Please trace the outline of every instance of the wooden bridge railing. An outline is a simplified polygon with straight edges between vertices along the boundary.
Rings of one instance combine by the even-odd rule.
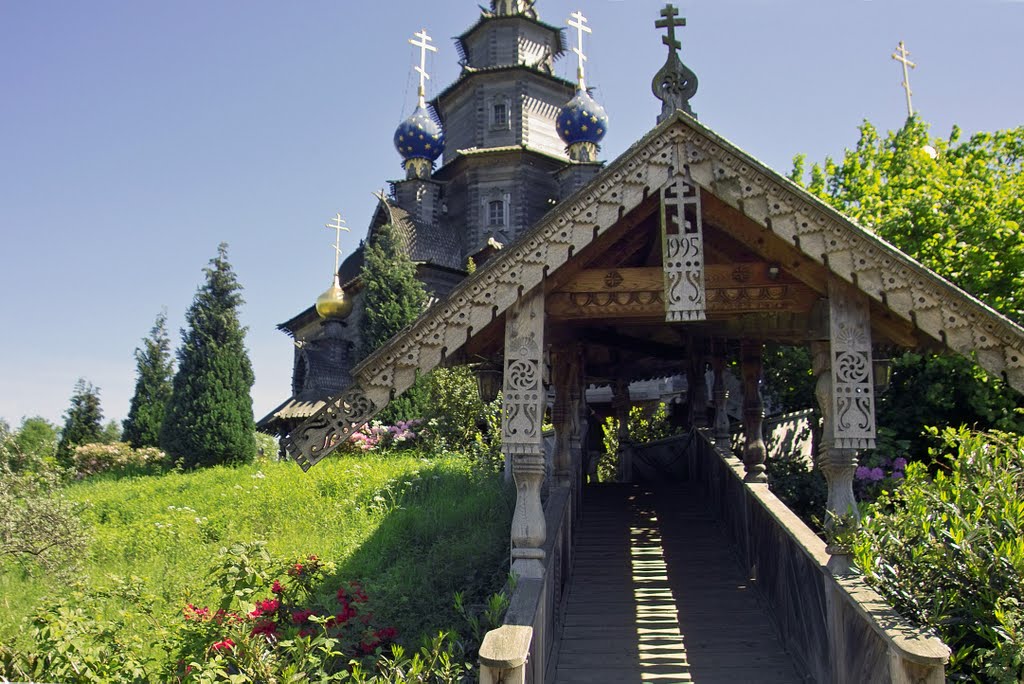
[[[723,446],[717,449],[705,431],[698,431],[688,455],[688,475],[702,484],[745,566],[770,606],[787,649],[816,682],[840,684],[868,684],[878,682],[937,684],[944,682],[944,665],[951,651],[940,640],[902,618],[857,575],[835,576],[827,567],[829,556],[822,541],[763,484],[744,483],[744,465]]]
[[[546,531],[544,573],[541,579],[513,578],[514,587],[502,626],[486,634],[480,649],[480,684],[539,684],[544,683],[551,653],[560,631],[572,562],[574,527],[578,521],[579,489],[581,485],[581,469],[578,460],[572,466],[571,486],[556,486],[552,484],[545,488],[547,494],[544,505]],[[550,465],[552,445],[549,439],[546,448]]]

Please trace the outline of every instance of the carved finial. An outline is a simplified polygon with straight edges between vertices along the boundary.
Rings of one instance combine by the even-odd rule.
[[[912,93],[909,82],[909,75],[908,68],[916,68],[916,64],[908,59],[910,53],[905,47],[904,41],[900,41],[896,50],[891,56],[893,59],[902,63],[904,80],[902,84],[906,92],[908,118],[913,116],[912,99]]]
[[[414,69],[419,73],[418,100],[419,107],[425,107],[425,81],[430,78],[426,71],[426,51],[437,52],[437,46],[430,45],[431,37],[427,34],[424,28],[418,33],[414,34],[414,38],[409,40],[409,43],[416,47],[420,47],[420,65]]]
[[[655,21],[656,28],[667,28],[667,35],[662,37],[662,42],[670,49],[665,65],[658,71],[652,82],[652,90],[655,96],[663,102],[662,111],[657,119],[659,123],[671,116],[678,109],[696,117],[689,104],[689,100],[696,94],[698,83],[697,76],[681,62],[677,52],[681,47],[681,42],[676,38],[675,28],[686,26],[686,19],[678,15],[678,10],[671,3],[661,10],[662,19]]]
[[[583,50],[583,37],[584,33],[592,33],[592,29],[586,25],[587,20],[579,10],[570,15],[568,26],[577,29],[577,46],[573,48],[573,52],[578,56],[578,67],[577,71],[578,87],[581,91],[586,91],[585,80],[585,70],[584,66],[587,59]]]
[[[328,223],[324,226],[330,230],[334,230],[336,234],[336,239],[333,245],[335,253],[335,262],[334,273],[337,274],[340,263],[341,250],[340,243],[340,235],[342,231],[349,232],[349,229],[346,224],[340,213],[337,213],[335,217]]]

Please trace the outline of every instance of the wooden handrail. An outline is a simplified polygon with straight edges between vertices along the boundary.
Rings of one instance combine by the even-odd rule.
[[[511,670],[522,666],[526,663],[533,634],[533,628],[529,626],[513,625],[503,625],[486,633],[479,650],[479,658],[481,665],[492,669],[503,670]]]

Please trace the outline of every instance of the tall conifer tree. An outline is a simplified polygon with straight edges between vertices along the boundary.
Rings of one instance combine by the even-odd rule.
[[[137,366],[137,380],[128,415],[123,424],[122,439],[134,448],[159,446],[160,430],[172,392],[173,369],[170,342],[166,326],[166,312],[160,312],[148,337],[143,340],[143,347],[135,350]]]
[[[65,465],[70,465],[72,453],[77,445],[102,442],[103,420],[98,388],[80,377],[76,383],[69,408],[65,415],[65,420],[57,450],[58,460]]]
[[[254,380],[251,364],[244,346],[245,329],[239,324],[238,309],[243,301],[239,292],[241,288],[227,259],[227,244],[220,243],[217,255],[204,270],[206,281],[198,290],[186,316],[188,329],[182,331],[182,343],[177,353],[178,370],[174,377],[172,394],[160,433],[160,446],[172,459],[179,460],[187,467],[192,467],[246,461],[255,454],[254,424],[250,391]]]
[[[401,248],[393,227],[387,223],[379,227],[364,247],[364,262],[361,273],[363,288],[363,313],[360,323],[360,358],[364,358],[417,318],[426,307],[427,295],[422,284],[416,277],[416,267],[405,250]],[[380,418],[386,422],[422,417],[427,401],[427,391],[419,381],[397,400],[390,403]]]

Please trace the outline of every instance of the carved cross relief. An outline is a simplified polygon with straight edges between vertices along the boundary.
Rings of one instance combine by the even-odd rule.
[[[861,449],[874,448],[876,435],[869,304],[866,296],[851,286],[831,278],[828,285],[829,297],[829,335],[831,344],[832,416],[834,449]]]
[[[666,321],[671,322],[698,321],[706,319],[706,305],[704,249],[699,187],[689,179],[679,176],[661,189],[661,219]]]

